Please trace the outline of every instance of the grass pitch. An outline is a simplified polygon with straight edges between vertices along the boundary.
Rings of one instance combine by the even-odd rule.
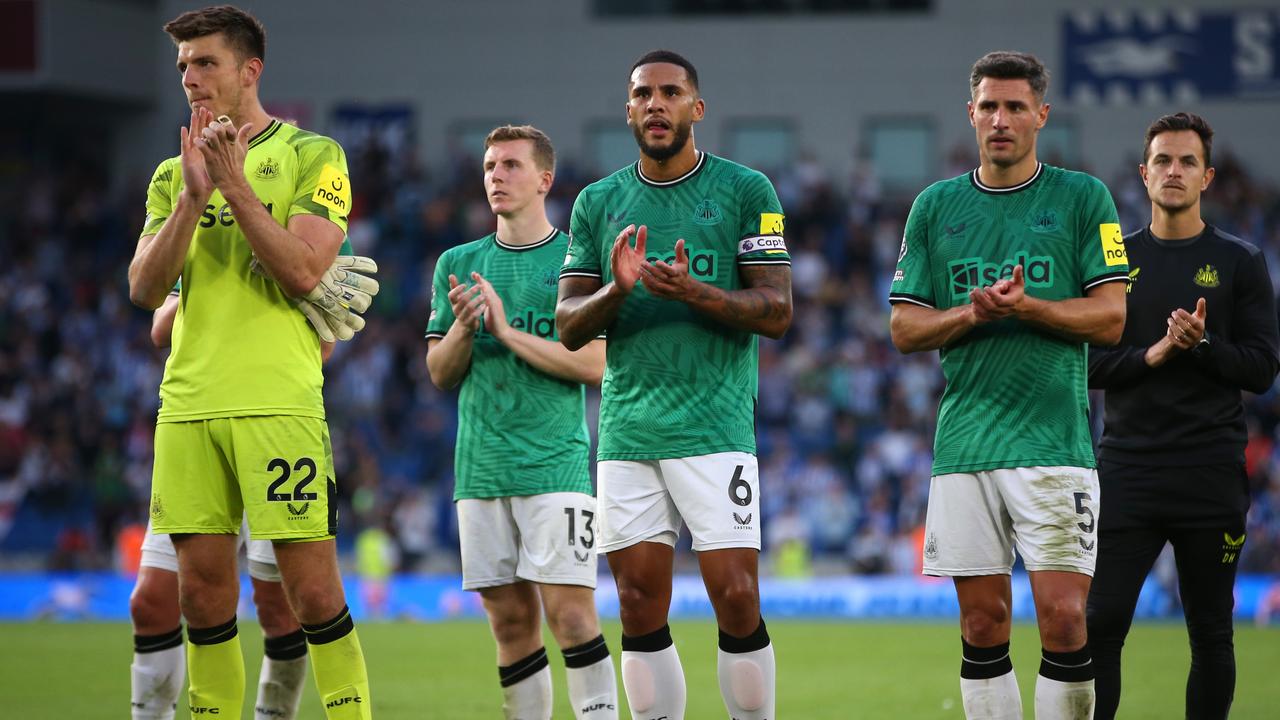
[[[769,625],[778,657],[779,716],[785,720],[846,720],[963,718],[958,688],[959,630],[951,624],[799,622],[777,620]],[[502,718],[493,644],[485,624],[477,622],[428,624],[367,622],[357,625],[368,660],[376,719],[387,720],[433,718],[461,720]],[[0,693],[6,718],[49,719],[128,718],[131,635],[129,625],[120,623],[0,624]],[[1136,624],[1129,638],[1125,655],[1125,686],[1119,717],[1129,720],[1181,718],[1189,654],[1184,627],[1172,624]],[[1280,666],[1280,630],[1243,627],[1236,632],[1238,679],[1232,718],[1276,718],[1280,689],[1274,674]],[[712,621],[672,624],[690,689],[687,716],[691,720],[725,718],[715,675],[716,632]],[[1032,717],[1032,689],[1039,662],[1039,645],[1034,626],[1017,625],[1013,641],[1014,660],[1023,691],[1025,716]],[[251,706],[260,660],[260,634],[255,623],[243,622],[240,628],[249,679],[244,718],[253,718]],[[565,697],[562,658],[552,649],[557,718],[573,718]],[[299,718],[324,718],[313,686],[306,686]],[[615,622],[605,629],[617,662],[620,629]],[[181,702],[177,718],[189,717]]]

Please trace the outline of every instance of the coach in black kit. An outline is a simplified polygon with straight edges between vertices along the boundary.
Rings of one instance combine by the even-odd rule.
[[[1142,584],[1166,542],[1173,544],[1192,655],[1186,693],[1186,718],[1227,718],[1234,691],[1233,590],[1249,501],[1243,454],[1247,438],[1241,390],[1260,394],[1270,388],[1280,366],[1280,342],[1274,293],[1263,256],[1257,248],[1206,223],[1200,217],[1200,196],[1215,174],[1210,164],[1212,129],[1197,115],[1180,113],[1160,118],[1148,128],[1141,172],[1152,203],[1151,225],[1125,238],[1130,270],[1125,331],[1118,347],[1090,347],[1090,386],[1105,389],[1105,424],[1098,457],[1102,503],[1097,566],[1087,605],[1088,635],[1096,671],[1097,720],[1113,719],[1120,699],[1121,652]]]

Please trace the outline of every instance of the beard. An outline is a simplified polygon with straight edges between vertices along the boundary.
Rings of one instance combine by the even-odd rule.
[[[691,135],[692,123],[684,123],[673,126],[671,141],[667,146],[655,146],[647,143],[644,138],[644,125],[632,125],[633,134],[641,152],[648,157],[658,162],[663,162],[673,157],[683,150]]]
[[[1164,211],[1170,214],[1177,214],[1188,210],[1195,206],[1199,199],[1199,196],[1193,196],[1189,193],[1185,196],[1177,201],[1171,202],[1163,200],[1158,193],[1153,196],[1149,196],[1153,204],[1159,207]]]

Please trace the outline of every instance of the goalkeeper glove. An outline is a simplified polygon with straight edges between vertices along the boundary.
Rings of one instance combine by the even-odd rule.
[[[359,273],[376,273],[377,265],[371,258],[360,256],[338,256],[316,286],[304,297],[295,299],[295,304],[315,330],[321,340],[327,342],[350,339],[366,325],[364,320],[358,313],[366,312],[379,289],[379,283],[374,279]]]

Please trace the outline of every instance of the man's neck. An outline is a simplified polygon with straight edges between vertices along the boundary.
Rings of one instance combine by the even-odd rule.
[[[257,99],[245,103],[230,116],[234,125],[238,129],[248,123],[252,123],[252,128],[249,135],[250,139],[267,129],[273,118],[265,110]]]
[[[1189,207],[1171,211],[1153,203],[1150,230],[1153,235],[1163,240],[1178,240],[1189,239],[1199,236],[1205,228],[1205,224],[1201,217],[1199,210],[1199,201]]]
[[[661,182],[676,179],[688,173],[697,165],[698,155],[692,135],[680,152],[668,159],[661,161],[655,160],[642,152],[640,156],[640,170],[647,179]]]
[[[503,216],[499,215],[497,219],[497,238],[504,244],[514,246],[525,246],[537,243],[548,237],[554,228],[548,220],[543,203],[537,203],[535,207],[531,207],[517,214]]]
[[[978,170],[978,179],[983,185],[993,188],[1006,188],[1020,185],[1033,177],[1039,164],[1034,152],[1030,152],[1015,164],[1008,166],[1001,166],[984,159]]]

